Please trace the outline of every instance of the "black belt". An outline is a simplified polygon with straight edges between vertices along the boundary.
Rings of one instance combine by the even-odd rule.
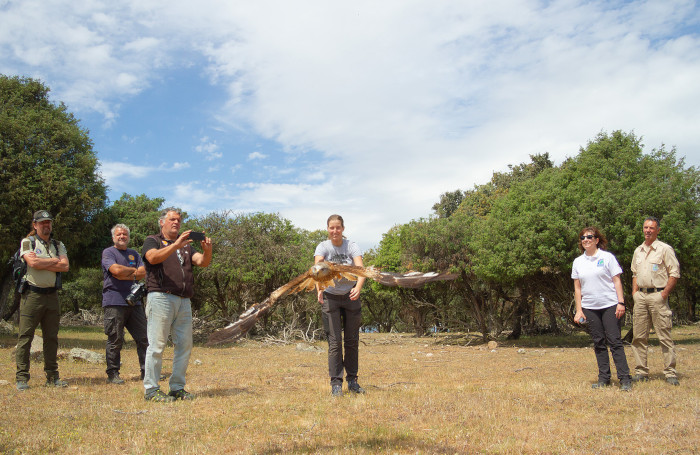
[[[642,288],[638,289],[642,292],[647,293],[661,292],[665,289],[665,287],[661,287],[659,288]]]
[[[57,291],[57,287],[45,288],[37,287],[32,285],[28,285],[28,289],[36,293],[43,294],[49,294],[53,293]]]

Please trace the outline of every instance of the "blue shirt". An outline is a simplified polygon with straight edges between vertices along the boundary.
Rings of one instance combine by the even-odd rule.
[[[114,277],[109,270],[112,265],[117,264],[122,266],[140,268],[143,264],[140,255],[133,249],[120,250],[113,246],[105,249],[102,254],[102,267],[104,279],[103,284],[103,295],[102,306],[129,306],[125,299],[130,293],[131,286],[135,282],[131,280],[120,280]]]

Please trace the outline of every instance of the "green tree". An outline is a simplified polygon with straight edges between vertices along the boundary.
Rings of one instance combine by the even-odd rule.
[[[197,283],[193,300],[193,307],[209,317],[215,315],[231,321],[252,304],[261,302],[276,289],[307,270],[313,263],[313,254],[316,244],[326,236],[317,231],[312,233],[293,227],[292,223],[276,214],[256,213],[252,214],[232,215],[229,211],[211,214],[193,221],[192,225],[207,232],[213,241],[213,259],[209,267],[195,270]],[[298,319],[299,324],[307,324],[309,319],[318,317],[319,306],[313,293],[288,296],[276,312],[277,317],[267,316],[263,324],[268,329],[284,327],[286,321]]]
[[[645,216],[652,215],[667,221],[665,238],[676,247],[682,268],[691,270],[695,267],[698,205],[697,190],[698,174],[693,168],[685,169],[682,161],[676,161],[675,151],[667,152],[663,147],[647,155],[643,154],[641,141],[631,133],[616,131],[610,134],[602,133],[575,157],[567,160],[558,168],[545,169],[533,178],[517,182],[511,186],[507,194],[495,201],[491,211],[473,242],[475,254],[475,272],[481,279],[515,289],[531,303],[543,302],[549,315],[552,328],[561,317],[572,318],[569,311],[573,290],[570,278],[571,263],[579,253],[577,246],[577,232],[585,226],[594,225],[600,228],[609,239],[609,250],[614,253],[625,270],[623,281],[629,293],[629,266],[634,248],[643,241],[641,226]],[[680,289],[694,282],[692,276]]]
[[[130,247],[140,252],[146,237],[158,233],[160,229],[159,222],[158,222],[165,199],[160,197],[150,198],[144,194],[133,196],[125,193],[117,200],[116,200],[108,210],[110,217],[111,227],[115,224],[122,223],[128,226],[130,230]],[[109,241],[106,246],[111,245],[111,235],[109,231]],[[183,219],[187,216],[183,213]]]
[[[106,199],[106,188],[102,179],[97,172],[98,162],[87,131],[79,126],[79,122],[67,109],[63,103],[55,104],[49,100],[49,89],[40,82],[29,78],[0,76],[0,190],[4,196],[0,200],[0,248],[4,260],[18,247],[19,241],[29,230],[33,212],[41,208],[47,209],[54,215],[56,237],[60,238],[70,249],[71,261],[78,264],[85,256],[82,252],[94,233],[92,223],[105,207]]]
[[[79,126],[79,122],[63,103],[55,104],[49,100],[49,89],[39,81],[29,78],[0,76],[0,192],[3,196],[0,200],[0,259],[4,264],[18,247],[20,240],[30,231],[33,212],[39,209],[46,209],[54,215],[54,235],[66,244],[71,262],[71,271],[85,264],[94,263],[98,254],[93,241],[104,226],[101,216],[106,204],[106,187],[98,172],[98,161],[87,131]],[[2,268],[0,278],[7,278],[8,269]]]
[[[452,215],[458,208],[465,196],[465,192],[456,189],[455,191],[443,193],[440,197],[440,201],[433,205],[432,209],[439,218],[446,218]]]

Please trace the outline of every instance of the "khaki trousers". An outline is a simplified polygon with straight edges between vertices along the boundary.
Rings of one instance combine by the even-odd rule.
[[[648,338],[652,323],[660,343],[664,361],[664,377],[676,377],[676,359],[673,341],[671,337],[672,319],[672,312],[666,299],[662,299],[661,292],[647,293],[639,291],[633,295],[634,302],[633,319],[633,332],[632,351],[636,361],[635,372],[639,375],[648,376],[649,370],[647,364]]]

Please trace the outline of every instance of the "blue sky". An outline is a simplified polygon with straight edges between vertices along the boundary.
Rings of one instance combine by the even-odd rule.
[[[104,1],[0,0],[0,74],[37,77],[51,88],[53,100],[63,101],[90,132],[113,201],[125,192],[163,198],[197,216],[220,210],[277,212],[304,229],[323,229],[328,215],[339,212],[346,219],[346,235],[366,249],[376,246],[389,228],[428,215],[442,193],[487,182],[494,172],[528,160],[530,154],[548,152],[558,165],[602,131],[625,130],[642,136],[647,152],[664,144],[692,165],[700,165],[700,10],[696,1],[421,1],[399,0],[338,2],[320,1]]]

